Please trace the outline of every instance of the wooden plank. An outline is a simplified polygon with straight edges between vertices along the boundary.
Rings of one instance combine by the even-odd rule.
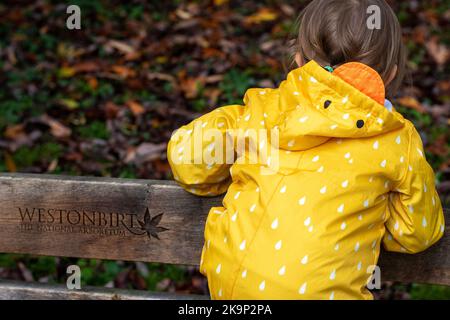
[[[87,287],[80,290],[69,290],[65,287],[61,285],[55,285],[36,283],[8,281],[4,281],[0,280],[0,300],[209,300],[208,296],[181,294],[177,294],[161,292],[152,292],[140,290],[132,290],[114,289],[99,287]]]
[[[50,175],[10,174],[0,174],[0,252],[28,253],[40,255],[76,257],[198,265],[203,239],[203,231],[205,219],[210,207],[221,203],[221,198],[201,198],[189,194],[172,182],[163,181],[115,179],[111,178],[69,177]],[[447,234],[439,243],[423,253],[413,255],[389,253],[383,252],[380,259],[382,279],[409,282],[433,283],[450,285],[450,238]],[[139,222],[144,223],[146,210],[151,217],[147,222],[149,234],[141,227]],[[446,211],[447,230],[450,220],[450,212]],[[161,214],[159,222],[156,217]]]
[[[186,192],[171,182],[163,181],[135,180],[87,177],[70,177],[50,175],[16,174],[0,174],[0,252],[26,253],[39,255],[62,256],[137,261],[143,261],[193,265],[197,264],[200,258],[204,224],[209,207],[214,203],[220,203],[220,199],[210,199],[196,197]],[[147,222],[148,234],[141,225],[145,220],[146,211],[150,217]]]

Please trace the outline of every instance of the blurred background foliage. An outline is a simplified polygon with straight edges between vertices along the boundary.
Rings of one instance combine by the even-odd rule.
[[[73,1],[1,1],[0,11],[0,171],[104,176],[153,179],[172,179],[164,152],[166,144],[173,130],[217,106],[240,102],[246,89],[253,86],[275,87],[286,74],[282,64],[287,40],[299,12],[309,1],[292,0],[234,1],[221,0],[205,1],[147,1],[141,0],[119,1],[83,0]],[[390,1],[404,29],[404,39],[409,51],[409,80],[393,100],[399,111],[416,125],[423,139],[428,160],[435,170],[438,188],[444,205],[450,207],[449,131],[450,117],[449,44],[450,3],[444,0],[412,1]],[[87,285],[198,293],[207,293],[206,281],[195,268],[154,264],[0,254],[0,278],[57,283],[64,283],[66,266],[76,263],[83,268],[82,284]],[[450,299],[450,289],[446,287],[414,284],[385,283],[382,290],[375,293],[379,299]],[[82,14],[82,30],[71,31],[65,28],[66,9],[69,4],[79,4]]]

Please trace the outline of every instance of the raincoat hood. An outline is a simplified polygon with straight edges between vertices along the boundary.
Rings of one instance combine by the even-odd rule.
[[[384,105],[384,98],[385,88],[380,76],[375,70],[361,63],[350,63],[342,66],[331,73],[312,60],[302,67],[294,70],[288,74],[287,80],[283,81],[278,89],[247,93],[244,101],[247,105],[262,104],[266,120],[265,124],[269,129],[278,128],[280,136],[280,148],[288,150],[306,150],[322,144],[332,138],[362,138],[376,136],[402,127],[405,121],[403,117],[392,108],[388,109]],[[261,99],[261,95],[271,99],[270,103]]]

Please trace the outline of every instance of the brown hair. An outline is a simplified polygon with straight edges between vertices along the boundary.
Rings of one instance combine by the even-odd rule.
[[[301,13],[297,21],[297,29],[298,34],[290,43],[290,54],[291,68],[293,67],[295,54],[299,53],[304,63],[314,60],[321,65],[335,67],[347,62],[361,62],[375,69],[381,76],[386,83],[393,69],[397,65],[397,74],[394,80],[386,87],[389,94],[395,94],[401,85],[405,76],[406,66],[406,51],[403,45],[401,27],[395,14],[389,5],[383,0],[313,0]],[[376,5],[380,8],[381,29],[370,28],[366,25],[369,17],[367,10],[370,5]]]

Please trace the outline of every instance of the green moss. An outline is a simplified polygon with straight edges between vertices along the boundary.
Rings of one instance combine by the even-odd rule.
[[[39,162],[50,162],[51,160],[59,158],[63,154],[63,149],[61,145],[56,143],[51,142],[47,142],[33,147],[21,147],[13,154],[13,158],[15,163],[19,168],[24,167],[28,167],[34,165]]]
[[[110,136],[110,133],[107,128],[105,123],[100,121],[94,121],[89,124],[85,126],[77,127],[77,131],[82,138],[88,139],[95,138],[108,140]]]
[[[413,284],[411,288],[410,295],[412,299],[419,300],[450,300],[450,287],[446,286],[431,285],[419,284]]]
[[[225,98],[226,104],[242,104],[242,98],[248,88],[252,87],[255,83],[255,79],[251,76],[249,71],[242,71],[237,69],[233,69],[226,73],[222,81],[219,86],[222,91]]]

